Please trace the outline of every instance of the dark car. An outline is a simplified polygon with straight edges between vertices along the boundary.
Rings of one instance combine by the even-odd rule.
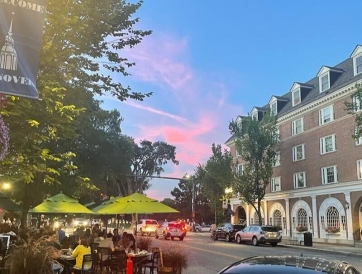
[[[283,273],[294,274],[309,274],[326,273],[357,274],[361,274],[357,269],[345,262],[339,261],[332,261],[320,258],[289,256],[258,256],[254,257],[251,257],[237,262],[225,268],[218,273],[221,274],[237,274],[241,273],[256,274],[279,274]]]
[[[239,231],[245,228],[245,225],[237,224],[225,223],[217,228],[215,235],[215,240],[222,239],[224,239],[229,242],[235,239],[235,234]]]

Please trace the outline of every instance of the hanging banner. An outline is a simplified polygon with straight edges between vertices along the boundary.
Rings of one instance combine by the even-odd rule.
[[[0,89],[0,93],[9,94],[24,97],[37,99],[39,96],[36,86],[36,77],[38,72],[39,60],[39,56],[42,43],[42,37],[45,14],[46,14],[46,0],[0,0]]]

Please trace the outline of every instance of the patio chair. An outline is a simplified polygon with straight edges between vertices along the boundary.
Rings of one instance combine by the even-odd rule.
[[[127,255],[125,251],[124,250],[122,251],[116,251],[111,254],[110,268],[111,272],[116,274],[120,273],[122,274],[126,274],[127,266]]]
[[[159,266],[160,262],[160,252],[158,248],[153,250],[152,249],[152,254],[151,259],[142,265],[143,271],[144,274],[146,273],[146,269],[150,269],[150,273],[152,274],[156,273],[153,271]]]
[[[83,256],[82,268],[78,269],[79,268],[73,268],[73,271],[76,273],[84,274],[85,273],[97,273],[93,266],[92,254],[87,254]]]
[[[108,273],[109,271],[110,264],[111,258],[111,256],[112,252],[110,248],[106,247],[98,247],[97,251],[99,259],[99,264],[101,271],[103,271],[104,267]]]

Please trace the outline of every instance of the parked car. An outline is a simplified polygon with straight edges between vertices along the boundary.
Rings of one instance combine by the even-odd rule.
[[[206,225],[202,226],[201,225],[196,223],[195,226],[195,227],[196,232],[210,232],[211,227],[210,225]]]
[[[166,240],[170,237],[172,241],[175,238],[179,238],[180,241],[184,241],[183,240],[186,235],[186,232],[184,227],[183,227],[182,223],[176,222],[164,222],[162,225],[158,226],[155,232],[155,235],[156,239],[160,237],[162,237]]]
[[[137,233],[140,233],[142,237],[145,234],[152,235],[150,234],[155,233],[155,231],[158,226],[159,225],[157,221],[153,219],[141,219],[137,224]]]
[[[254,243],[252,244],[256,246],[260,243],[270,243],[274,248],[282,240],[282,236],[279,230],[276,226],[265,226],[251,225],[238,232],[235,234],[235,238],[236,242],[240,244],[243,242],[249,242]]]
[[[322,258],[312,257],[284,256],[256,256],[241,260],[221,270],[218,274],[226,274],[230,273],[235,274],[243,273],[254,274],[288,273],[289,274],[308,274],[327,273],[332,274],[336,273],[355,274],[360,274],[360,272],[353,266],[345,262],[339,261],[327,260]]]
[[[235,234],[239,231],[245,228],[245,225],[237,224],[226,223],[218,227],[215,233],[215,240],[222,239],[224,239],[229,242],[235,239]]]
[[[101,225],[102,223],[101,219],[92,219],[92,226],[97,225],[95,224]]]

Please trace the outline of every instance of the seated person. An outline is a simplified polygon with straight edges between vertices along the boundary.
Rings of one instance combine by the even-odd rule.
[[[108,233],[107,236],[107,238],[99,242],[99,247],[108,248],[113,252],[115,249],[112,239],[113,236],[112,233]],[[101,260],[104,261],[108,260],[108,256],[103,254]]]
[[[132,233],[128,233],[127,236],[131,243],[131,244],[130,248],[133,249],[135,249],[135,246],[136,240],[133,234]]]
[[[113,236],[112,240],[115,246],[117,246],[119,243],[121,239],[121,237],[118,232],[118,229],[114,229],[113,232]]]
[[[91,249],[89,245],[88,244],[88,239],[84,236],[80,238],[78,242],[78,245],[73,252],[72,255],[76,260],[76,263],[73,270],[73,273],[76,273],[77,269],[81,269],[82,267],[83,260],[83,256],[87,254],[91,254]]]
[[[53,271],[59,271],[60,269],[60,273],[63,272],[63,266],[56,262],[55,259],[57,259],[61,256],[62,252],[61,249],[61,245],[59,244],[57,232],[51,231],[46,235],[47,237],[45,241],[46,246],[50,247],[49,248],[48,251],[49,256],[55,261],[52,261],[52,267]]]
[[[133,244],[128,236],[128,233],[126,232],[125,231],[122,235],[121,244],[125,251],[128,252],[131,247]]]

